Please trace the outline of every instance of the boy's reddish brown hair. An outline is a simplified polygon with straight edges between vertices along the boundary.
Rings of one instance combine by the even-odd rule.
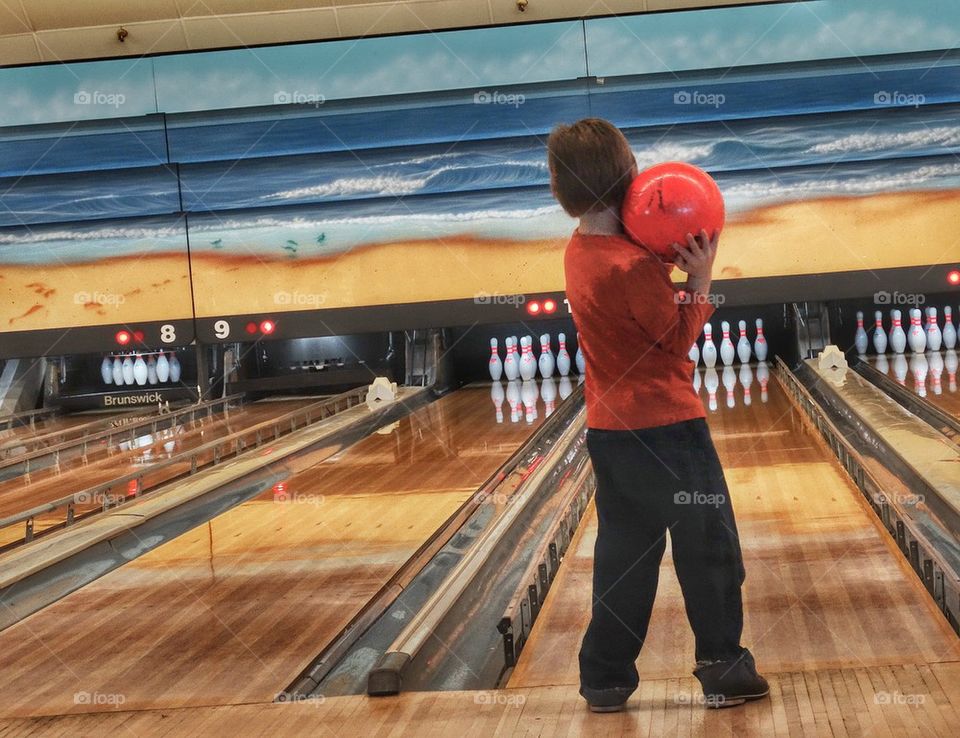
[[[565,211],[572,217],[579,217],[585,213],[610,207],[619,211],[628,188],[632,180],[636,161],[628,142],[619,129],[608,121],[597,118],[587,118],[570,125],[558,124],[548,137],[547,148],[552,192]]]

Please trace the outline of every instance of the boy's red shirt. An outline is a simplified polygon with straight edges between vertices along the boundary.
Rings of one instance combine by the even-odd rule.
[[[688,295],[685,300],[678,299],[679,290],[670,279],[670,266],[642,247],[621,236],[582,235],[575,231],[565,251],[566,293],[580,337],[580,344],[587,366],[585,389],[588,428],[626,430],[661,426],[705,416],[703,405],[692,386],[693,363],[688,359],[689,350],[714,310],[703,295]]]

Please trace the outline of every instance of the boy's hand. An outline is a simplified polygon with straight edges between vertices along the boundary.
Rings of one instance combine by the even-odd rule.
[[[718,231],[714,232],[712,238],[709,238],[705,230],[701,230],[698,238],[691,234],[686,235],[687,247],[674,242],[673,247],[676,252],[674,263],[692,279],[710,281],[720,235]]]

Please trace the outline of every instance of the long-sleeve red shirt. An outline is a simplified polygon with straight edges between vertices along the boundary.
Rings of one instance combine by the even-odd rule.
[[[687,354],[714,310],[703,295],[689,295],[684,301],[677,297],[679,291],[670,278],[670,267],[646,249],[621,236],[582,235],[575,231],[565,251],[566,293],[579,334],[586,365],[585,392],[588,428],[626,430],[654,427],[706,416],[702,403],[692,388],[693,365]]]

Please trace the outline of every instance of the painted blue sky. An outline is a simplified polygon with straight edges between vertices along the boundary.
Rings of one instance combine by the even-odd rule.
[[[0,70],[0,126],[142,115],[151,112],[177,112],[276,104],[284,96],[331,100],[376,95],[462,88],[482,88],[574,78],[586,73],[581,25],[576,22],[555,23],[255,49],[166,56],[145,60],[125,60]],[[590,75],[607,76],[951,48],[960,45],[960,4],[952,0],[818,0],[814,2],[692,11],[589,20],[586,25]]]

